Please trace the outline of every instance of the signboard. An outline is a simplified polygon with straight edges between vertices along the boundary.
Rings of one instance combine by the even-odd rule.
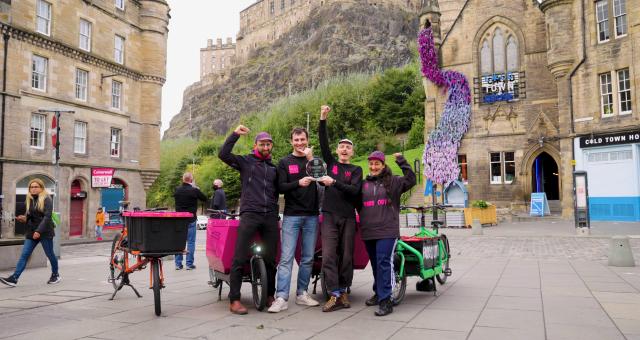
[[[596,134],[585,136],[580,137],[579,141],[580,145],[580,148],[584,148],[604,146],[633,143],[640,143],[640,130],[636,130],[636,131],[612,133],[608,134]]]
[[[91,168],[91,176],[92,188],[106,188],[110,187],[111,183],[115,170],[116,169],[110,168]]]
[[[541,216],[550,215],[550,210],[547,198],[546,193],[542,192],[541,192],[531,194],[530,211],[530,216]]]
[[[576,196],[576,208],[587,208],[587,198],[586,181],[586,177],[584,176],[576,176],[575,180]]]
[[[520,72],[508,72],[503,74],[495,74],[482,76],[480,81],[481,93],[481,101],[485,104],[489,104],[500,101],[510,101],[519,98],[520,76]]]

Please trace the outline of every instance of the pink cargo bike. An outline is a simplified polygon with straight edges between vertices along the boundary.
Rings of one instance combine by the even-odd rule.
[[[234,254],[234,250],[237,238],[237,231],[240,222],[237,214],[230,214],[220,211],[209,210],[212,214],[208,220],[207,229],[206,254],[209,265],[209,273],[210,279],[209,284],[213,287],[218,289],[218,300],[220,301],[222,297],[222,289],[223,283],[229,284]],[[265,261],[262,255],[263,251],[260,238],[257,234],[251,245],[250,258],[249,264],[245,266],[243,276],[243,282],[250,282],[252,288],[253,302],[257,310],[262,311],[266,306],[268,295],[268,279]],[[227,217],[231,219],[223,219],[218,217]]]

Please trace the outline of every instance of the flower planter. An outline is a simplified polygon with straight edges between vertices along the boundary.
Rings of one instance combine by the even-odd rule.
[[[497,210],[495,205],[490,205],[486,208],[472,207],[464,208],[465,222],[468,227],[472,226],[473,219],[479,219],[482,225],[497,225]]]

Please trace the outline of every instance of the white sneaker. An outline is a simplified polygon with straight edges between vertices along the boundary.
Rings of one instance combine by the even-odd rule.
[[[296,299],[296,304],[300,305],[313,306],[319,306],[319,302],[314,299],[305,291],[303,294],[297,296]]]
[[[269,313],[277,313],[288,309],[288,302],[279,296],[272,304],[270,308],[268,310]]]

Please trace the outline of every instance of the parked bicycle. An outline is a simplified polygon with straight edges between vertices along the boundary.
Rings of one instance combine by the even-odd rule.
[[[125,286],[129,286],[140,299],[142,296],[131,283],[129,276],[133,272],[145,269],[150,264],[150,279],[149,288],[153,290],[155,314],[161,316],[161,298],[160,291],[164,287],[164,275],[162,265],[162,257],[170,255],[183,254],[186,241],[188,220],[192,217],[192,213],[159,211],[155,210],[145,211],[122,211],[124,221],[121,232],[116,234],[112,242],[109,266],[109,276],[108,280],[115,288],[110,300],[114,300],[117,293]]]
[[[394,270],[396,283],[392,295],[395,305],[399,304],[405,297],[407,281],[407,276],[416,276],[421,279],[416,284],[416,291],[433,291],[435,296],[437,290],[434,279],[442,285],[447,281],[448,276],[453,275],[449,264],[450,260],[450,252],[448,239],[445,234],[439,234],[439,227],[445,223],[437,219],[437,210],[445,211],[448,205],[437,204],[430,206],[401,206],[402,210],[413,209],[421,213],[419,232],[412,236],[403,236],[397,241],[394,258]],[[431,222],[431,229],[426,229],[425,216],[426,211],[434,211],[434,218]]]

